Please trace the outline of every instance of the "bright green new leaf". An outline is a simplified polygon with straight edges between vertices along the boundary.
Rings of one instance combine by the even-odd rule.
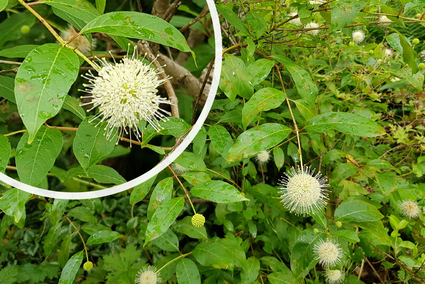
[[[249,125],[260,112],[269,110],[274,109],[280,106],[286,98],[286,94],[279,90],[272,88],[263,88],[256,92],[249,100],[244,106],[242,110],[242,122],[244,129]]]
[[[4,10],[6,8],[8,4],[8,1],[10,0],[0,0],[0,11]]]
[[[374,137],[382,135],[386,133],[383,127],[378,124],[372,120],[368,118],[358,115],[350,113],[329,112],[316,116],[309,120],[305,127],[306,131],[312,131],[322,133],[326,133],[330,129],[336,129],[336,130],[349,135],[353,135],[369,137]]]
[[[32,143],[38,131],[43,123],[57,114],[61,109],[68,91],[76,79],[79,71],[79,61],[78,57],[75,53],[68,49],[56,44],[46,44],[36,48],[29,53],[18,70],[15,80],[15,95],[16,101],[21,118],[29,133],[28,143]]]
[[[99,12],[99,13],[103,14],[105,9],[106,4],[106,0],[96,0],[96,7]]]
[[[10,155],[11,153],[11,146],[9,141],[7,137],[3,135],[0,135],[0,172],[5,173],[6,168],[8,164]]]
[[[233,144],[233,140],[228,131],[225,127],[219,124],[215,125],[213,125],[209,128],[208,135],[214,148],[222,157],[226,158],[227,156],[228,151]]]
[[[167,231],[170,225],[174,222],[181,212],[183,208],[184,204],[184,198],[180,197],[169,200],[165,202],[156,210],[147,226],[145,237],[145,245],[152,240],[158,237]]]
[[[248,158],[262,151],[270,148],[275,146],[283,141],[292,131],[291,129],[283,125],[276,123],[266,123],[259,126],[250,129],[242,133],[236,140],[235,144],[229,149],[227,157],[227,163],[238,161],[243,159]]]
[[[208,181],[201,184],[192,188],[191,191],[192,194],[198,197],[213,201],[219,203],[225,203],[243,201],[248,201],[248,199],[243,196],[235,187],[225,182],[217,180],[211,180],[213,181]]]
[[[348,4],[346,2],[342,4],[337,4],[337,7],[333,8],[331,12],[331,22],[330,29],[333,30],[338,30],[343,28],[352,23],[353,21],[361,10],[367,3],[366,1],[354,1]]]
[[[190,259],[186,258],[183,258],[177,262],[176,271],[177,279],[179,284],[200,284],[201,282],[201,278],[196,264]]]
[[[233,12],[232,7],[233,6],[229,4],[227,5],[221,4],[217,4],[216,7],[217,11],[234,27],[240,32],[245,35],[249,35],[249,32],[245,25],[235,12]]]
[[[80,207],[75,207],[70,210],[67,215],[70,217],[72,217],[80,220],[84,222],[97,223],[97,219],[92,213],[89,209],[83,206],[78,206]]]
[[[260,267],[260,261],[256,258],[252,256],[253,257],[249,257],[246,261],[246,267],[242,270],[241,275],[241,283],[244,284],[250,284],[256,282],[254,281],[258,278]]]
[[[250,30],[255,34],[256,38],[257,39],[261,37],[265,31],[267,25],[264,14],[263,15],[261,11],[255,10],[250,10],[246,15],[246,21],[248,25]]]
[[[234,101],[237,95],[238,95],[244,98],[248,98],[254,93],[254,89],[252,81],[251,83],[252,77],[247,69],[243,60],[238,57],[228,54],[226,54],[222,66],[221,75],[219,83],[219,87],[230,100]]]
[[[21,138],[16,149],[16,165],[18,174],[20,178],[21,182],[34,186],[40,184],[47,174],[52,168],[62,148],[63,142],[62,134],[59,130],[42,126],[35,136],[32,144],[28,144],[29,135],[26,131]]]
[[[376,207],[364,201],[358,200],[350,200],[340,204],[335,211],[334,218],[342,222],[364,222],[380,220],[384,217],[379,211]]]
[[[188,46],[185,38],[178,29],[161,18],[151,15],[138,12],[110,12],[94,19],[87,24],[81,31],[81,33],[88,33],[99,32],[117,36],[122,36],[132,38],[142,39],[178,49],[185,52],[191,51],[190,47]]]
[[[20,190],[16,188],[12,188],[4,192],[3,196],[0,200],[0,209],[3,210],[6,215],[13,216],[15,223],[19,223],[21,219],[25,220],[26,217],[25,204],[32,195],[33,194]]]
[[[70,284],[74,283],[75,278],[78,271],[83,261],[84,256],[84,252],[83,251],[79,251],[70,258],[62,271],[61,276],[59,280],[59,284]]]
[[[87,245],[94,244],[98,244],[111,242],[121,237],[122,235],[115,231],[105,230],[101,230],[91,235],[87,241]]]
[[[339,230],[332,234],[339,237],[349,242],[354,243],[360,242],[360,240],[357,233],[355,231],[345,230]]]

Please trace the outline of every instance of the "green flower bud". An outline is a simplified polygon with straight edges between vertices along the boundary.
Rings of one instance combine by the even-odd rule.
[[[351,47],[355,45],[355,43],[351,41],[350,40],[349,46],[351,46]]]
[[[24,34],[24,35],[29,33],[30,31],[30,27],[27,25],[23,25],[21,28],[21,33]]]
[[[85,262],[83,266],[84,270],[89,271],[93,268],[93,263],[89,261]]]
[[[419,44],[420,40],[418,38],[414,38],[416,39],[413,39],[412,44],[415,45]]]
[[[192,218],[192,222],[193,226],[198,227],[202,227],[204,225],[205,221],[205,217],[201,214],[195,214]]]
[[[319,231],[316,227],[313,231],[315,234],[319,232]]]
[[[423,69],[425,69],[425,64],[424,63],[420,63],[418,66],[418,68],[422,70]]]
[[[374,53],[373,49],[372,51],[371,49],[369,52],[370,55],[373,55]]]
[[[339,221],[338,220],[335,224],[339,229],[342,225],[343,224]]]

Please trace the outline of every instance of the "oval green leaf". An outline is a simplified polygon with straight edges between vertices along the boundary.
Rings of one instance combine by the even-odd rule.
[[[145,197],[149,192],[156,178],[156,174],[155,176],[144,182],[134,187],[133,191],[131,192],[130,199],[130,204],[133,205],[144,199]]]
[[[174,232],[169,229],[166,232],[160,236],[152,241],[153,244],[157,246],[163,250],[170,251],[179,251],[179,242],[178,238]]]
[[[7,137],[3,135],[0,135],[0,172],[5,173],[5,171],[9,161],[11,150],[11,146],[9,141]]]
[[[235,187],[225,182],[217,180],[211,180],[213,181],[208,181],[201,184],[191,189],[191,193],[196,196],[202,198],[215,202],[220,203],[225,203],[243,201],[247,201],[250,199],[245,198]]]
[[[190,47],[188,46],[185,38],[178,29],[161,18],[151,15],[138,12],[112,12],[100,16],[88,23],[81,31],[81,33],[90,33],[97,32],[106,33],[111,35],[122,36],[132,38],[142,39],[178,49],[185,52],[191,51]]]
[[[121,237],[122,235],[115,231],[106,230],[102,230],[100,231],[99,231],[90,236],[87,242],[88,245],[93,244],[98,244],[110,242],[115,240]]]
[[[181,212],[183,208],[184,204],[184,200],[183,196],[178,198],[175,198],[165,202],[156,210],[151,219],[147,227],[145,237],[145,245],[152,240],[158,237],[167,231],[170,225],[174,222]]]
[[[261,151],[266,150],[270,148],[275,146],[283,141],[292,131],[291,129],[283,125],[275,123],[266,123],[259,126],[250,129],[244,132],[237,138],[235,143],[229,150],[227,156],[227,163],[238,161],[255,155]]]
[[[4,192],[3,196],[0,200],[0,208],[5,214],[9,216],[13,216],[15,223],[19,223],[21,219],[25,220],[26,214],[25,208],[25,204],[32,194],[20,190],[16,188],[12,188]]]
[[[191,152],[184,151],[174,162],[188,170],[193,171],[206,171],[207,169],[202,157]]]
[[[85,0],[43,0],[43,2],[51,6],[72,16],[78,19],[88,22],[99,16],[101,14],[89,1]]]
[[[178,283],[179,284],[200,284],[201,282],[201,278],[198,269],[196,265],[192,260],[187,258],[182,258],[177,264],[176,268],[176,272]]]
[[[102,165],[92,165],[88,170],[88,171],[87,175],[92,178],[94,178],[95,181],[99,183],[110,184],[121,184],[126,182],[126,180],[114,169],[110,167]]]
[[[68,216],[73,217],[80,220],[84,222],[97,223],[97,219],[88,208],[81,206],[77,207],[75,207],[71,209],[68,213]]]
[[[16,158],[15,156],[17,171],[21,182],[34,186],[37,186],[42,181],[53,166],[62,148],[63,142],[62,134],[59,130],[42,126],[34,137],[34,141],[32,144],[28,144],[29,134],[28,132],[24,133],[19,142],[16,151]]]
[[[350,113],[329,112],[316,116],[309,120],[305,127],[306,131],[313,131],[321,133],[325,133],[328,129],[336,129],[336,130],[349,135],[353,135],[369,137],[374,137],[382,135],[386,133],[383,127],[382,127],[371,119],[358,115]]]
[[[364,1],[354,1],[350,3],[344,2],[346,3],[338,4],[331,12],[331,21],[330,30],[338,30],[343,28],[352,23],[353,21],[361,10],[368,2]]]
[[[228,151],[233,144],[234,142],[226,128],[221,125],[214,125],[209,128],[208,134],[211,140],[211,142],[214,148],[219,154],[225,158],[227,157],[227,155]]]
[[[151,219],[154,213],[160,206],[160,205],[169,200],[172,198],[173,186],[173,179],[170,177],[162,180],[156,185],[151,195],[149,204],[147,212],[148,219]]]
[[[245,98],[249,98],[253,94],[254,90],[253,84],[251,83],[252,77],[248,71],[243,60],[235,56],[229,54],[225,54],[225,59],[222,65],[221,78],[220,76],[219,87],[231,101],[234,101],[237,95]]]
[[[15,80],[15,93],[16,101],[20,115],[29,134],[28,142],[32,143],[38,131],[43,123],[57,114],[62,107],[65,97],[71,86],[77,78],[80,64],[78,57],[75,53],[68,49],[56,44],[46,44],[36,48],[29,53],[18,70]]]
[[[350,200],[339,205],[335,211],[334,218],[342,222],[365,222],[379,220],[384,217],[379,211],[376,207],[364,201],[358,200]]]
[[[78,271],[83,261],[84,254],[82,250],[72,256],[68,261],[65,266],[61,274],[60,281],[59,279],[59,284],[70,284],[74,283],[75,278]]]

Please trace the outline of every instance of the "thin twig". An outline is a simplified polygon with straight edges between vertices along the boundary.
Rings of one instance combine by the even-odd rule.
[[[368,259],[366,255],[365,258],[368,263],[378,278],[381,283],[384,284],[385,284],[381,279],[379,275],[373,266]]]
[[[209,12],[209,9],[206,9],[206,10],[202,12],[202,13],[189,23],[185,26],[180,29],[180,30],[178,31],[183,32],[198,21],[202,18],[206,16]]]

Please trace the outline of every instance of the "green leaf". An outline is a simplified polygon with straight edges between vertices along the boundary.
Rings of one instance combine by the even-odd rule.
[[[96,5],[97,9],[99,12],[99,13],[103,14],[105,9],[106,4],[106,0],[96,0]]]
[[[359,170],[354,164],[350,163],[338,163],[333,172],[332,176],[329,182],[330,185],[335,186],[342,185],[344,185],[339,183],[342,183],[340,182],[352,176],[358,172]]]
[[[64,268],[62,271],[61,276],[59,280],[59,284],[70,284],[74,283],[75,278],[78,271],[83,261],[84,255],[83,251],[79,251],[79,252],[75,254],[69,259]]]
[[[378,184],[380,188],[385,196],[389,196],[397,187],[397,184],[396,173],[392,172],[384,172],[382,173],[375,173],[375,176]]]
[[[409,83],[419,92],[423,90],[424,80],[424,75],[419,72],[418,72],[410,76],[409,76],[406,78]]]
[[[191,221],[192,217],[191,216],[187,216],[182,220],[177,221],[175,225],[173,225],[173,229],[178,232],[185,235],[189,236],[190,238],[207,240],[208,238],[206,230],[204,226],[202,227],[195,227],[193,226]]]
[[[396,33],[391,33],[385,37],[389,45],[393,48],[399,53],[402,54],[403,52],[403,48],[400,42],[400,38],[398,34]]]
[[[328,225],[327,224],[327,219],[324,213],[325,212],[318,212],[314,214],[312,214],[313,219],[320,225],[324,228],[326,229]]]
[[[275,146],[283,141],[292,131],[291,129],[283,125],[275,123],[266,123],[259,126],[250,129],[242,133],[236,140],[235,144],[229,149],[227,157],[227,163],[238,161],[243,159],[248,158],[262,151],[270,148]]]
[[[34,137],[34,142],[28,145],[29,133],[25,132],[18,143],[16,151],[16,161],[17,171],[21,181],[22,182],[36,187],[42,181],[53,166],[62,148],[63,140],[61,132],[59,130],[42,126]]]
[[[44,241],[44,246],[43,246],[45,257],[49,256],[52,251],[54,247],[60,240],[62,226],[62,222],[58,222],[58,223],[50,228],[46,238]]]
[[[269,74],[274,65],[274,61],[263,58],[262,58],[258,60],[248,66],[248,70],[250,75],[251,78],[252,76],[252,83],[254,86],[259,84],[265,80]]]
[[[168,251],[179,251],[179,241],[177,236],[169,229],[164,233],[157,238],[153,240],[152,239],[152,243],[160,248],[160,249]]]
[[[249,35],[250,34],[247,29],[245,25],[239,17],[233,11],[231,5],[217,4],[216,7],[217,10],[229,23],[243,34],[245,35]]]
[[[73,146],[73,152],[80,164],[82,168],[86,171],[90,167],[112,152],[115,146],[116,139],[115,136],[109,140],[106,137],[106,132],[105,128],[108,122],[105,121],[97,126],[97,119],[91,123],[88,121],[92,118],[87,117],[79,126],[74,139]]]
[[[0,0],[0,11],[2,11],[7,7],[8,3],[9,0]],[[5,279],[7,278],[3,278],[1,279]]]
[[[279,90],[272,88],[263,88],[256,92],[249,100],[244,106],[242,110],[242,122],[244,129],[249,125],[260,112],[269,110],[274,109],[280,106],[286,98],[286,94]]]
[[[0,135],[0,172],[5,173],[6,168],[8,164],[11,152],[11,146],[9,141],[7,137],[3,135]]]
[[[81,33],[91,33],[95,32],[106,33],[111,35],[142,39],[178,49],[185,52],[191,51],[190,47],[188,46],[185,38],[178,29],[161,18],[148,14],[137,12],[112,12],[100,16],[88,23],[81,31]]]
[[[379,211],[376,207],[364,201],[358,200],[350,200],[340,204],[335,211],[334,218],[342,222],[365,222],[379,220],[384,217]]]
[[[66,238],[65,238],[61,244],[60,253],[59,251],[58,257],[58,261],[61,267],[63,268],[66,264],[69,258],[69,249],[72,242],[73,235],[71,235]]]
[[[178,217],[182,210],[184,205],[184,197],[180,197],[169,200],[165,202],[156,210],[147,226],[145,237],[145,245],[150,241],[158,237],[167,231],[169,227],[175,220]]]
[[[22,37],[21,27],[25,25],[32,27],[35,23],[36,19],[31,13],[27,12],[21,13],[14,13],[9,17],[3,20],[0,24],[0,31],[3,31],[0,35],[0,48],[2,48],[5,43],[9,41],[14,41]]]
[[[174,137],[178,138],[188,131],[192,127],[181,118],[170,117],[165,121],[161,121],[160,123],[163,128],[159,131],[157,131],[149,124],[143,133],[142,147],[148,144],[149,141],[154,137],[160,135],[171,135]],[[141,129],[140,125],[138,129]]]
[[[183,258],[177,263],[176,270],[176,274],[178,282],[178,284],[200,284],[201,282],[201,278],[197,267],[195,263],[191,260],[187,258]]]
[[[126,182],[126,181],[117,171],[110,167],[102,165],[94,165],[88,168],[88,176],[94,178],[96,182],[100,183],[109,184],[121,184]]]
[[[156,185],[151,195],[147,213],[148,218],[150,221],[154,213],[160,206],[162,204],[167,201],[171,199],[173,190],[173,179],[170,177],[162,180]]]
[[[330,129],[336,129],[336,130],[349,135],[353,135],[369,137],[374,137],[382,135],[386,133],[384,129],[379,125],[375,122],[368,118],[358,115],[350,113],[329,112],[316,116],[309,120],[305,127],[305,129],[309,131],[313,131],[321,133],[326,133]]]
[[[226,128],[221,125],[217,124],[218,125],[213,125],[209,128],[208,135],[215,150],[224,158],[228,157],[227,156],[228,151],[233,144],[233,140],[230,135]]]
[[[182,177],[192,185],[196,186],[203,183],[204,182],[212,180],[208,173],[204,172],[186,172],[182,174]]]
[[[5,266],[4,268],[0,269],[0,276],[2,280],[2,284],[12,284],[17,283],[17,278],[16,278],[19,274],[19,266],[15,265],[11,266]]]
[[[273,158],[277,168],[278,168],[278,172],[283,167],[285,159],[285,156],[283,150],[279,147],[277,147],[273,149]]]
[[[353,21],[361,10],[367,3],[366,1],[354,1],[350,3],[345,3],[338,5],[337,3],[337,7],[333,8],[331,12],[331,21],[330,30],[338,30],[343,28],[352,23]]]
[[[87,245],[94,244],[98,244],[111,242],[121,237],[122,235],[115,231],[105,230],[101,230],[91,235],[87,241]]]
[[[3,195],[0,201],[0,209],[4,211],[5,214],[9,216],[13,216],[15,223],[19,223],[21,220],[25,220],[26,217],[25,204],[32,194],[20,190],[16,188],[11,188],[3,193]]]
[[[340,230],[335,232],[334,231],[333,235],[337,236],[349,242],[354,243],[360,242],[360,240],[356,232],[354,231],[344,230]]]
[[[202,157],[191,152],[184,151],[184,152],[180,154],[177,159],[176,158],[174,162],[178,164],[186,169],[193,171],[206,171],[207,169]]]
[[[295,100],[294,103],[296,104],[297,108],[300,112],[303,117],[304,117],[306,121],[310,120],[311,118],[317,115],[317,109],[315,108],[311,108],[305,101],[300,99],[301,100]]]
[[[90,21],[97,17],[101,14],[91,3],[86,0],[43,0],[43,2],[74,17],[83,21],[89,22]]]
[[[77,99],[70,96],[66,96],[65,99],[63,106],[64,109],[69,111],[76,115],[76,116],[82,120],[83,120],[86,118],[86,114],[85,110],[81,107],[79,102]]]
[[[305,229],[298,238],[297,241],[292,249],[290,264],[294,275],[298,281],[305,277],[312,268],[316,265],[318,261],[313,254],[314,250],[313,251],[314,246],[319,239],[321,234],[315,234],[312,229]]]
[[[49,209],[47,214],[44,215],[49,218],[51,223],[53,226],[57,224],[57,222],[61,219],[64,212],[68,203],[69,203],[69,200],[61,199],[54,199],[53,204],[51,207],[51,209]]]
[[[245,198],[235,187],[225,182],[217,180],[211,180],[213,181],[208,181],[201,184],[192,188],[191,191],[192,194],[198,197],[213,201],[219,203],[225,203],[243,201],[247,201],[250,199]]]
[[[145,197],[149,192],[156,178],[156,174],[155,176],[144,182],[134,187],[133,191],[131,192],[130,199],[130,204],[133,205],[139,202],[145,198]]]
[[[14,46],[13,48],[7,48],[0,51],[0,55],[1,57],[14,58],[24,58],[34,49],[38,47],[38,45],[22,45],[18,46]]]
[[[36,48],[29,53],[18,70],[15,80],[15,96],[19,112],[25,126],[29,133],[28,143],[32,143],[38,131],[43,123],[57,114],[61,109],[68,91],[76,79],[78,75],[80,63],[78,57],[73,51],[56,44],[46,44]]]
[[[80,207],[75,207],[70,210],[67,215],[71,217],[73,217],[82,221],[85,222],[97,223],[97,218],[91,213],[90,209],[87,208],[82,206],[78,206]]]
[[[292,77],[294,81],[297,90],[300,95],[305,102],[310,106],[314,106],[316,99],[318,95],[318,89],[316,85],[313,81],[309,73],[285,56],[283,55],[272,55],[271,57],[276,60],[285,65]]]
[[[206,143],[207,133],[204,126],[202,126],[197,134],[193,140],[193,152],[197,155],[201,154],[204,147]]]
[[[418,67],[416,64],[416,58],[417,54],[416,53],[411,46],[407,41],[403,35],[395,29],[390,27],[387,27],[397,33],[399,36],[399,41],[401,46],[403,50],[403,58],[404,62],[408,64],[412,70],[412,74],[414,74],[418,72]]]
[[[0,87],[1,97],[5,98],[11,102],[14,103],[16,103],[14,91],[14,87],[15,83],[13,78],[4,76],[0,76]]]
[[[256,258],[252,256],[253,257],[249,257],[246,261],[246,267],[244,267],[241,273],[241,283],[244,284],[249,284],[254,283],[257,278],[258,278],[260,267],[260,261]]]
[[[234,101],[237,95],[238,95],[244,98],[249,98],[253,94],[254,90],[253,84],[251,83],[252,77],[248,71],[243,60],[237,57],[226,53],[222,66],[221,74],[219,83],[219,87],[230,100]]]
[[[255,34],[257,39],[261,37],[265,31],[267,24],[264,16],[261,12],[261,11],[254,10],[250,10],[246,15],[246,22],[248,23],[250,30],[252,30]]]
[[[296,284],[300,282],[298,281],[297,281],[291,273],[290,273],[275,272],[268,275],[267,278],[270,282],[272,284]]]

